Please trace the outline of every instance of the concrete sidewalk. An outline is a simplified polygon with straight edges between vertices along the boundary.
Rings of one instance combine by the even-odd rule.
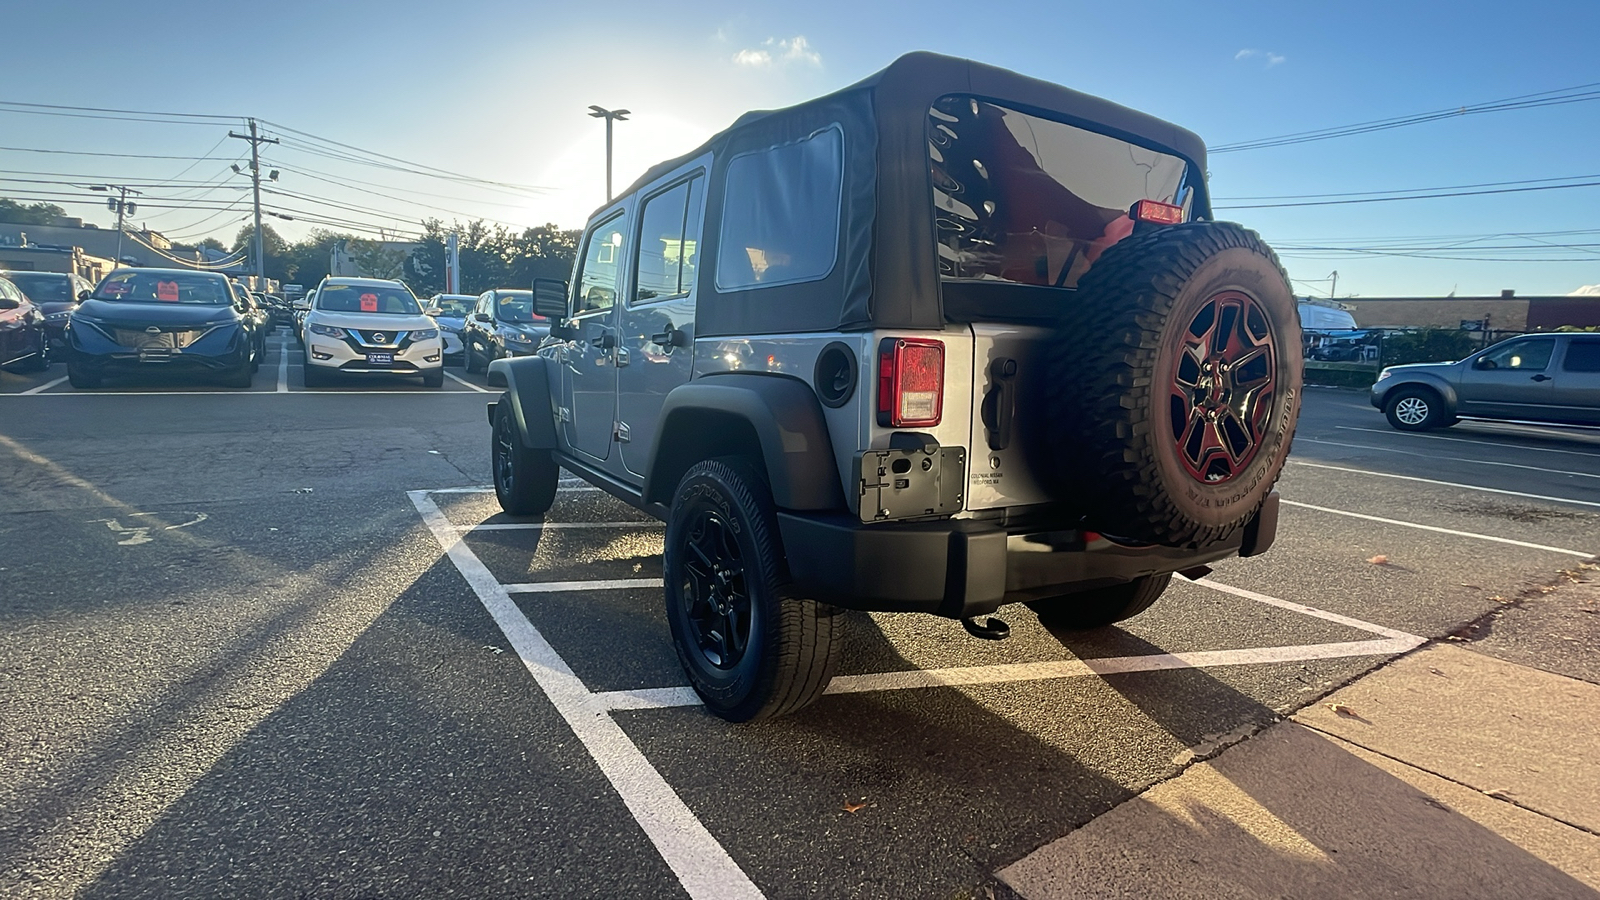
[[[1027,900],[1100,897],[1309,898],[1405,897],[1526,898],[1600,897],[1600,685],[1588,680],[1600,643],[1573,637],[1567,620],[1600,635],[1600,582],[1565,585],[1547,613],[1513,607],[1460,633],[1467,640],[1496,634],[1496,642],[1431,644],[1347,686],[1312,707],[1160,785],[999,872],[1001,878]],[[1575,643],[1576,679],[1501,657],[1541,663],[1558,657],[1540,647]]]

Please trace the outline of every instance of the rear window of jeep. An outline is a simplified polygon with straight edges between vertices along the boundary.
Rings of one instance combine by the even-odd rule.
[[[1184,159],[1081,128],[1025,113],[967,95],[941,97],[929,111],[928,133],[940,275],[947,280],[975,280],[1072,289],[1103,251],[1133,231],[1128,209],[1145,198],[1188,207],[1188,167]]]

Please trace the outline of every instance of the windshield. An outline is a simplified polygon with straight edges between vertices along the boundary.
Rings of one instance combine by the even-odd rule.
[[[544,317],[533,314],[533,297],[531,291],[499,291],[496,296],[496,319],[503,322],[522,323],[544,321]]]
[[[71,302],[75,300],[70,279],[66,274],[44,273],[10,272],[3,275],[14,283],[31,300],[36,303],[55,302]]]
[[[1106,249],[1133,231],[1128,209],[1142,198],[1185,206],[1185,216],[1191,192],[1186,188],[1187,165],[1181,158],[1063,123],[1041,118],[968,96],[942,97],[929,111],[929,144],[940,274],[944,280],[975,280],[1072,289]]]
[[[354,285],[333,283],[324,285],[317,291],[316,308],[325,311],[347,313],[367,313],[389,315],[421,315],[420,307],[414,296],[403,285]]]
[[[440,315],[447,317],[463,317],[468,314],[476,298],[468,298],[446,297],[436,297],[433,304],[439,311]]]
[[[94,299],[123,302],[152,302],[203,305],[230,305],[234,299],[226,281],[221,276],[199,273],[139,270],[123,270],[109,275],[101,282],[92,295]]]

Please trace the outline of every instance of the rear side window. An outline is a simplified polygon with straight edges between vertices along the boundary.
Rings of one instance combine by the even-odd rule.
[[[650,198],[645,202],[642,213],[636,286],[636,302],[646,302],[687,294],[692,288],[696,270],[700,213],[703,202],[703,179],[697,177]]]
[[[726,174],[716,278],[717,289],[725,291],[819,280],[831,273],[837,253],[842,185],[843,132],[837,127],[829,127],[795,143],[740,155],[729,162]]]
[[[1569,345],[1562,368],[1565,372],[1600,373],[1600,338],[1574,338]]]

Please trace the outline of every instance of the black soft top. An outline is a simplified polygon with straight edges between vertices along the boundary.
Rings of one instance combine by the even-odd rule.
[[[715,265],[700,266],[697,332],[704,335],[758,334],[874,328],[940,328],[945,321],[940,299],[927,146],[927,115],[937,99],[952,94],[971,95],[1183,157],[1197,173],[1205,171],[1205,145],[1195,133],[1144,113],[1055,84],[975,61],[916,51],[900,57],[883,70],[842,90],[785,109],[748,112],[692,152],[652,167],[621,195],[625,197],[703,155],[713,153],[703,240],[708,259],[716,259],[720,235],[723,171],[732,156],[803,140],[822,129],[837,125],[844,134],[844,184],[839,246],[834,270],[822,281],[719,293],[714,283]],[[1199,181],[1194,206],[1195,214],[1209,217],[1209,202]]]

